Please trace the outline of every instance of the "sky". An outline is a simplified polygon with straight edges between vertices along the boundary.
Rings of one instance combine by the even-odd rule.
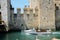
[[[23,9],[25,5],[29,5],[28,0],[11,0],[11,3],[14,8],[14,12],[16,13],[17,12],[16,9],[19,8]],[[22,12],[23,12],[23,11],[22,10]]]

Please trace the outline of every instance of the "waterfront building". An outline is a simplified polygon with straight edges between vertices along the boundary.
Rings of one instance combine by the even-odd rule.
[[[55,29],[55,9],[54,0],[29,0],[30,4],[30,7],[36,8],[37,6],[39,11],[38,12],[39,16],[37,17],[40,19],[37,19],[41,21],[39,21],[39,25],[40,29]]]
[[[36,28],[40,25],[37,24],[39,24],[38,15],[38,8],[35,8],[35,12],[34,13],[34,9],[28,6],[29,7],[24,7],[24,17],[25,23],[26,23],[28,28]]]
[[[55,9],[54,0],[40,0],[40,28],[45,29],[55,29]]]
[[[34,9],[33,10],[33,14],[35,15],[34,21],[35,19],[34,23],[36,24],[33,25],[36,25],[35,28],[39,28],[40,29],[39,25],[40,27],[40,7],[39,2],[40,4],[39,0],[29,0],[29,4],[30,8]],[[37,15],[37,16],[36,17],[36,15]]]
[[[29,6],[25,6],[23,10],[25,12],[21,13],[21,8],[17,8],[17,13],[14,13],[14,9],[11,4],[11,0],[4,0],[6,1],[0,0],[0,20],[5,22],[6,26],[6,30],[8,31],[10,29],[14,29],[15,28],[20,29],[24,29],[28,28],[26,29],[31,28],[29,29],[33,28],[46,29],[54,29],[55,31],[55,27],[59,27],[60,25],[60,20],[59,22],[60,18],[60,1],[54,0],[56,1],[52,0],[29,0],[29,4],[30,2]],[[1,25],[1,21],[0,23]]]
[[[17,12],[16,17],[14,16],[15,21],[13,22],[15,22],[14,26],[16,23],[16,28],[18,24],[19,27],[17,28],[24,29],[29,28],[33,28],[46,29],[54,29],[54,31],[56,26],[59,27],[60,25],[60,20],[59,22],[60,18],[60,15],[59,17],[60,13],[60,9],[59,11],[60,7],[60,1],[55,1],[57,0],[53,1],[55,0],[29,0],[29,4],[30,2],[29,6],[25,6],[23,10],[25,12],[21,13],[21,8],[17,8]],[[12,18],[13,18],[13,17],[12,16]]]
[[[5,24],[6,31],[7,31],[13,28],[14,26],[14,9],[11,4],[11,0],[0,0],[0,20],[1,22],[2,20]],[[1,24],[3,23],[0,22],[0,23]]]
[[[14,14],[14,24],[16,28],[24,29],[28,29],[29,27],[29,29],[33,28],[37,28],[39,25],[38,16],[37,12],[38,14],[38,10],[39,9],[35,8],[35,12],[34,14],[33,9],[28,6],[25,6],[23,10],[25,12],[21,13],[21,8],[17,8],[17,12],[18,13]]]
[[[0,20],[5,22],[6,26],[6,30],[7,32],[9,28],[10,16],[10,8],[11,0],[0,0]],[[1,24],[1,23],[0,22],[0,24]]]
[[[29,27],[29,22],[28,24],[30,17],[29,18],[30,14],[29,12],[28,14],[30,7],[29,9],[26,5],[24,8],[24,17],[25,23],[29,29],[30,26],[32,27],[32,25],[30,25]],[[31,16],[32,18],[32,15]],[[32,21],[31,20],[31,22],[32,22]]]

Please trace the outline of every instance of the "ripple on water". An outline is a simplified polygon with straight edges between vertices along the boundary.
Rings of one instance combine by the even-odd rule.
[[[60,32],[52,32],[52,34],[60,34]]]
[[[18,40],[17,38],[16,40]]]
[[[0,40],[6,40],[4,39],[9,40],[52,40],[52,38],[55,38],[60,39],[60,32],[53,32],[53,34],[47,35],[33,35],[29,34],[31,35],[27,34],[27,35],[23,32],[15,32],[17,33],[13,32],[15,33],[7,33],[7,35],[2,35],[1,33],[0,38]],[[37,36],[37,37],[36,38],[36,36]]]

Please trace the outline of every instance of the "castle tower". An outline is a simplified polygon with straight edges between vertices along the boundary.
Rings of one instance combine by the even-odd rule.
[[[37,20],[40,20],[40,4],[39,6],[40,1],[39,3],[40,0],[29,0],[30,9],[31,8],[33,8],[33,13],[35,13],[37,11],[35,10],[37,7],[38,11],[36,14],[37,14],[39,19]]]
[[[17,13],[20,14],[21,12],[21,8],[17,8]]]
[[[43,29],[55,29],[55,9],[54,0],[40,0],[40,28]]]
[[[33,8],[33,13],[35,13],[35,8],[37,7],[39,11],[39,0],[29,0],[30,9],[31,8]]]
[[[5,22],[6,26],[7,26],[6,28],[7,32],[9,28],[10,16],[10,4],[11,0],[0,0],[0,8],[1,20]]]
[[[21,9],[19,8],[17,8],[17,28],[21,29],[20,28],[20,19]]]
[[[37,22],[36,27],[35,28],[39,27],[37,25],[40,25],[40,5],[39,5],[39,0],[29,0],[29,3],[30,3],[30,8],[32,8],[33,9],[33,15],[38,15],[36,17],[32,17],[37,20],[34,20],[34,22]],[[38,21],[38,22],[37,21]]]
[[[41,28],[39,27],[40,23],[40,18],[39,14],[39,10],[36,6],[35,10],[34,17],[35,26],[36,24],[35,28]]]
[[[24,10],[24,18],[25,24],[27,27],[27,19],[28,9],[26,5],[25,6],[23,10]],[[25,27],[25,29],[26,29],[26,28]]]
[[[28,8],[25,4],[24,10],[23,8],[25,14],[29,13],[28,12]]]
[[[30,20],[30,26],[29,24],[30,28],[33,28],[34,27],[33,20],[33,9],[31,8],[29,8],[29,12],[30,16],[29,15],[30,19],[29,22]]]
[[[30,3],[30,7],[33,7],[33,9],[37,7],[38,7],[38,15],[39,13],[38,18],[40,19],[37,19],[41,21],[39,21],[39,25],[40,29],[55,29],[55,9],[54,0],[29,0]]]

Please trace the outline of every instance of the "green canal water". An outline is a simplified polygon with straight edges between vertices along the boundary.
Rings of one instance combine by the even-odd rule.
[[[4,33],[6,34],[2,33],[4,34],[0,33],[0,40],[52,40],[52,38],[55,38],[60,39],[60,34],[55,34],[51,35],[53,34],[47,35],[30,35],[23,32],[13,32],[9,33]]]

